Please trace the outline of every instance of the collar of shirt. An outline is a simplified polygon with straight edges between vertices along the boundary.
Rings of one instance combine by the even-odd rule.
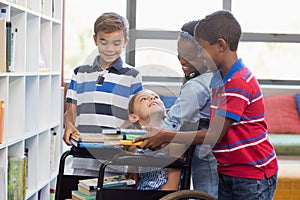
[[[121,70],[123,65],[123,62],[120,56],[118,59],[113,62],[107,70],[109,71],[107,72],[117,73]],[[92,66],[95,71],[98,69],[99,71],[100,67],[99,69],[99,63],[98,65],[100,57],[99,55],[97,56],[96,57],[93,63],[93,66]]]
[[[220,87],[223,87],[224,85],[229,79],[234,77],[234,74],[244,68],[244,63],[243,65],[242,59],[238,59],[233,65],[228,72],[225,78],[223,80],[222,77],[222,71],[220,69],[216,72],[212,78],[210,85],[210,87],[216,89]]]

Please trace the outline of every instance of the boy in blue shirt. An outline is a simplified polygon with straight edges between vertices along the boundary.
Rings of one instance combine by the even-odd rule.
[[[67,109],[64,116],[64,120],[65,130],[63,138],[67,145],[72,145],[69,139],[71,134],[76,133],[82,134],[87,133],[101,133],[103,128],[117,128],[128,119],[127,111],[127,107],[130,97],[142,89],[142,77],[138,70],[131,66],[123,62],[120,56],[123,48],[125,48],[128,42],[128,22],[125,18],[114,12],[108,12],[101,15],[94,23],[94,33],[93,38],[98,50],[99,54],[95,59],[93,65],[86,65],[80,66],[75,69],[66,95]],[[78,158],[74,158],[73,162],[74,174],[98,175],[99,161],[92,159],[90,160]]]

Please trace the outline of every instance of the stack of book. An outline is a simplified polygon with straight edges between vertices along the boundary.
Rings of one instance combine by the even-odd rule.
[[[93,178],[89,179],[79,180],[78,186],[78,190],[72,190],[72,199],[79,200],[85,199],[88,200],[94,200],[96,199],[97,185],[98,178]],[[131,179],[127,179],[124,175],[119,175],[115,176],[105,177],[103,181],[103,188],[122,188],[135,185],[135,180]]]
[[[100,133],[88,133],[72,134],[70,140],[73,145],[74,146],[78,148],[110,148],[116,146],[128,146],[128,145],[132,146],[137,146],[141,144],[142,142],[133,143],[132,140],[139,136],[140,136],[147,133],[148,132],[144,130],[128,129],[105,129]]]

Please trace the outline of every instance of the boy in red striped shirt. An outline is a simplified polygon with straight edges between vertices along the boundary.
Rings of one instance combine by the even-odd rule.
[[[265,120],[264,104],[260,87],[258,82],[251,72],[238,57],[236,52],[241,34],[241,27],[230,11],[221,10],[211,14],[200,20],[194,31],[196,40],[204,49],[218,69],[211,82],[212,92],[211,115],[211,125],[208,131],[187,132],[183,133],[153,128],[149,128],[151,133],[136,140],[144,140],[141,148],[159,148],[163,143],[176,142],[182,143],[188,141],[187,133],[190,137],[194,137],[193,144],[206,143],[211,144],[215,156],[218,162],[219,184],[219,190],[218,199],[240,199],[245,200],[252,199],[261,200],[272,199],[274,194],[277,182],[278,163],[275,151],[268,139],[268,133],[267,124]]]

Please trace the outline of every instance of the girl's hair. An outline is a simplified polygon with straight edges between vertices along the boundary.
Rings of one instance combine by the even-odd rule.
[[[99,17],[98,17],[94,24],[94,33],[96,36],[98,32],[101,31],[105,32],[106,33],[111,33],[113,32],[122,30],[124,32],[124,36],[125,38],[128,37],[128,30],[129,24],[127,19],[118,14],[114,12],[106,12],[108,13],[104,13]]]
[[[190,21],[186,23],[181,27],[181,32],[180,30],[178,41],[181,40],[190,40],[192,42],[197,45],[197,43],[194,37],[194,29],[195,27],[199,21],[200,20],[192,20],[194,21]]]
[[[181,27],[181,31],[184,31],[188,33],[192,36],[194,36],[194,31],[195,27],[199,21],[200,20],[192,20],[194,21],[190,21],[186,23]]]

